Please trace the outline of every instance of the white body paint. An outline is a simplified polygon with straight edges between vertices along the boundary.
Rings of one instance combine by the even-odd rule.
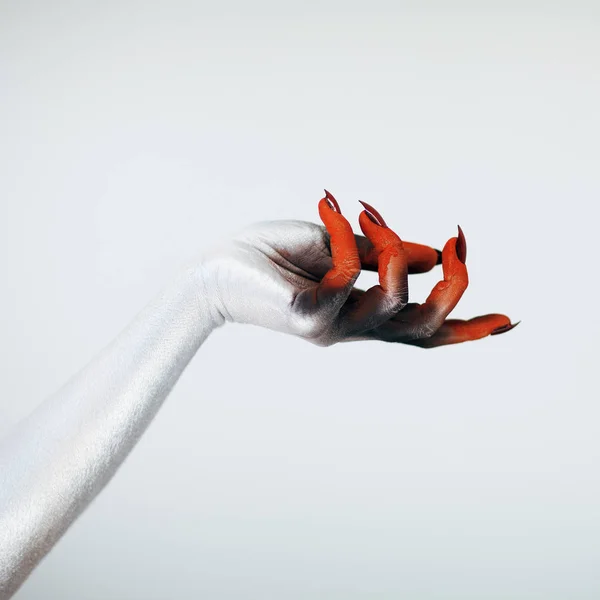
[[[0,599],[9,598],[70,525],[110,479],[145,430],[185,367],[211,331],[222,322],[207,303],[200,270],[190,269],[184,271],[158,298],[144,309],[118,338],[61,389],[45,401],[8,436],[0,446]]]

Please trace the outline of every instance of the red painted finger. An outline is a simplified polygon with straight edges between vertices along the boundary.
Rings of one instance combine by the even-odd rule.
[[[313,287],[301,291],[294,300],[294,309],[302,315],[312,315],[318,309],[323,320],[331,320],[336,317],[347,299],[360,272],[360,261],[352,229],[349,223],[341,213],[339,205],[333,196],[325,190],[325,197],[321,199],[318,206],[319,214],[329,234],[332,260],[332,265],[319,283]]]
[[[343,315],[342,329],[347,335],[355,334],[378,326],[388,320],[405,306],[408,301],[408,269],[402,241],[393,230],[389,228],[377,210],[365,203],[361,203],[366,207],[359,217],[359,223],[363,232],[377,253],[379,285],[373,286],[361,295],[356,302],[346,306]]]
[[[425,303],[408,305],[405,309],[380,327],[377,333],[381,335],[381,339],[392,338],[393,341],[429,338],[440,328],[449,314],[455,307],[462,296],[468,285],[468,275],[466,267],[466,241],[463,233],[459,226],[459,236],[448,240],[442,252],[442,262],[444,279],[436,284]]]
[[[390,330],[381,331],[384,328],[349,337],[341,341],[358,341],[375,340],[408,344],[426,348],[431,348],[481,339],[485,337],[498,335],[509,331],[517,326],[519,322],[513,324],[507,316],[500,314],[489,314],[466,320],[447,319],[437,331],[431,337],[409,340],[402,334],[396,335]],[[354,289],[349,299],[359,297],[361,291]]]
[[[509,331],[518,325],[518,322],[513,325],[507,316],[499,314],[490,314],[488,315],[480,316],[467,320],[461,320],[449,319],[445,321],[435,334],[430,337],[406,342],[406,343],[419,346],[425,348],[430,348],[476,340],[492,335],[497,335]]]
[[[320,216],[330,236],[330,244],[332,259],[332,267],[325,275],[321,283],[329,287],[340,289],[355,281],[360,271],[360,260],[351,225],[342,215],[339,205],[333,196],[325,190],[326,197],[321,199],[318,206]]]
[[[441,251],[425,245],[403,241],[404,252],[406,257],[409,274],[414,274],[428,272],[435,266],[441,263]],[[359,253],[362,268],[365,270],[374,271],[378,270],[378,261],[379,251],[374,246],[368,238],[361,235],[355,234],[356,243]]]

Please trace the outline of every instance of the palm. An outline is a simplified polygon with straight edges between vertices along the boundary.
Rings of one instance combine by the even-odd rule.
[[[324,227],[308,222],[290,220],[262,222],[249,226],[224,245],[218,248],[208,257],[222,304],[224,316],[229,322],[250,323],[281,331],[291,332],[295,326],[290,306],[299,293],[316,285],[331,267],[331,255],[329,249],[329,237]]]

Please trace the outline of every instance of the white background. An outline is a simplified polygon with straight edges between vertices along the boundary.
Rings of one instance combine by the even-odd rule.
[[[165,2],[0,2],[0,341],[1,365],[0,435],[6,432],[114,338],[187,259],[251,221],[288,218],[318,221],[317,202],[327,186],[358,230],[359,198],[373,204],[404,239],[441,247],[460,223],[466,233],[471,284],[453,317],[502,312],[523,323],[507,335],[434,350],[371,342],[320,348],[291,337],[249,326],[226,325],[209,338],[122,469],[16,594],[16,599],[398,599],[597,599],[600,595],[600,521],[599,444],[597,232],[600,195],[600,9],[574,3],[471,8],[443,3],[418,9],[372,3],[307,5]],[[441,273],[411,277],[411,301],[422,301]],[[375,282],[370,273],[361,277],[361,287]]]

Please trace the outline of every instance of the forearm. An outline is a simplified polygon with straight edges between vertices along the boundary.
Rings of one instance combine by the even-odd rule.
[[[0,444],[0,598],[9,597],[76,518],[111,478],[146,428],[190,360],[211,331],[223,321],[213,313],[205,291],[202,268],[187,268],[151,302],[117,338],[60,390],[44,402]]]

